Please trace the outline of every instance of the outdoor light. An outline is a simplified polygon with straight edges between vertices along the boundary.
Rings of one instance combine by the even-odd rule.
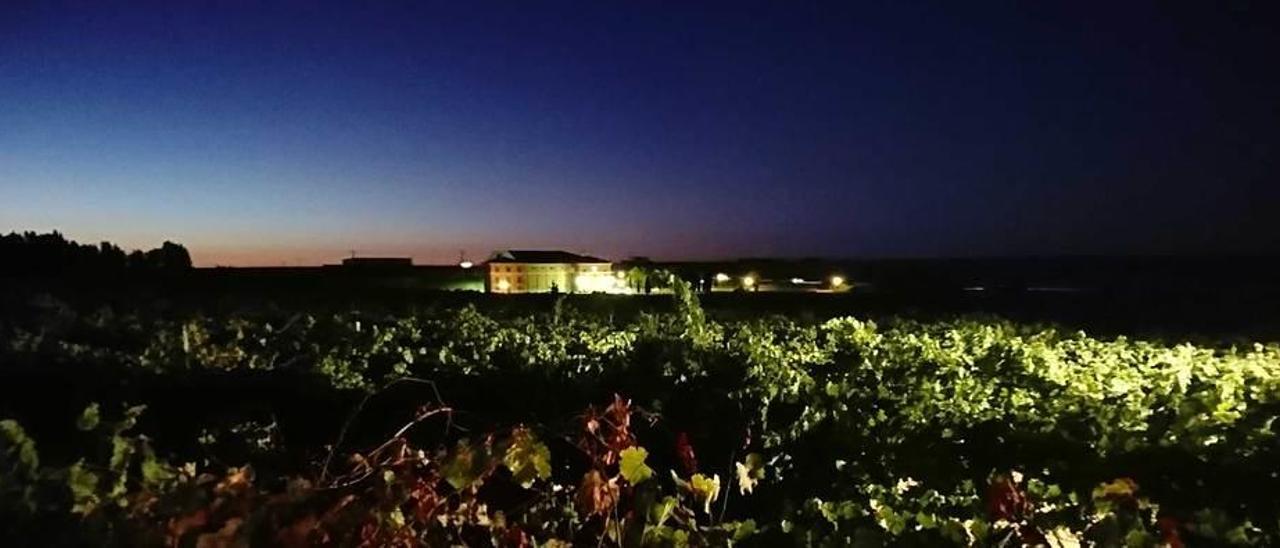
[[[801,284],[805,281],[801,278],[791,278],[790,281],[793,284]]]
[[[830,278],[830,283],[833,288],[837,288],[843,286],[845,280],[840,275],[835,275]]]
[[[729,275],[725,273],[717,273],[715,276],[715,282],[722,283],[727,282],[731,279]]]
[[[473,264],[471,261],[462,261],[459,265],[461,268],[466,269],[472,268]]]
[[[501,291],[505,292],[509,290],[511,284],[505,279],[500,279],[497,284],[497,288]]]
[[[579,274],[574,279],[575,290],[579,292],[607,292],[616,286],[615,278],[609,276],[605,276],[586,274]]]
[[[626,275],[624,271],[619,271],[615,272],[615,276],[618,280],[622,280],[625,279]]]
[[[742,283],[743,287],[747,288],[751,288],[755,286],[756,280],[751,276],[750,275],[742,277]]]

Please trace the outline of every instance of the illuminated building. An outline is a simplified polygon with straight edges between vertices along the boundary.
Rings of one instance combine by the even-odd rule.
[[[487,263],[488,274],[486,288],[491,293],[544,293],[556,291],[567,293],[592,293],[599,292],[618,293],[625,292],[625,281],[616,277],[612,271],[612,264],[608,260],[561,251],[509,250],[495,253]]]

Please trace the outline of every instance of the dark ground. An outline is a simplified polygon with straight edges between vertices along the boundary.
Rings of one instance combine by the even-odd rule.
[[[723,271],[734,276],[750,273],[762,279],[783,279],[795,276],[820,279],[839,273],[857,285],[848,293],[717,293],[701,295],[703,306],[714,316],[732,318],[774,313],[810,322],[847,314],[872,319],[894,316],[935,319],[966,315],[992,315],[1023,322],[1056,324],[1092,334],[1225,341],[1280,341],[1280,257],[1144,258],[1080,258],[846,261],[751,261],[654,264],[695,282]],[[464,271],[454,267],[415,267],[409,270],[353,272],[330,268],[199,269],[176,275],[120,278],[66,277],[59,279],[8,278],[0,281],[0,319],[26,313],[34,303],[60,302],[79,312],[104,307],[180,316],[195,313],[218,314],[266,308],[316,312],[357,311],[402,313],[422,308],[473,305],[493,313],[548,311],[557,297],[549,295],[497,296],[441,288],[477,285],[482,269]],[[644,310],[662,310],[671,306],[670,296],[568,296],[566,303],[587,312],[626,317]]]

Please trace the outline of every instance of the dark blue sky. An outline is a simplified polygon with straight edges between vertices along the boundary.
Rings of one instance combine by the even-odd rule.
[[[506,247],[555,247],[619,257],[888,256],[1253,252],[1280,251],[1280,21],[1272,2],[1139,3],[941,2],[702,4],[639,2],[540,3],[418,2],[286,3],[248,9],[249,2],[7,2],[0,11],[0,230],[59,229],[76,239],[150,248],[166,238],[187,243],[199,264],[331,263],[348,253],[413,255],[421,262],[454,261],[460,248],[476,258]]]

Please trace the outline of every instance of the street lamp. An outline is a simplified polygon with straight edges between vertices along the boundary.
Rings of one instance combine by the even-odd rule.
[[[839,288],[843,286],[845,282],[844,278],[838,275],[833,275],[830,279],[830,283],[832,288]]]
[[[741,281],[743,287],[749,290],[755,288],[756,281],[753,276],[749,275],[742,277]]]

